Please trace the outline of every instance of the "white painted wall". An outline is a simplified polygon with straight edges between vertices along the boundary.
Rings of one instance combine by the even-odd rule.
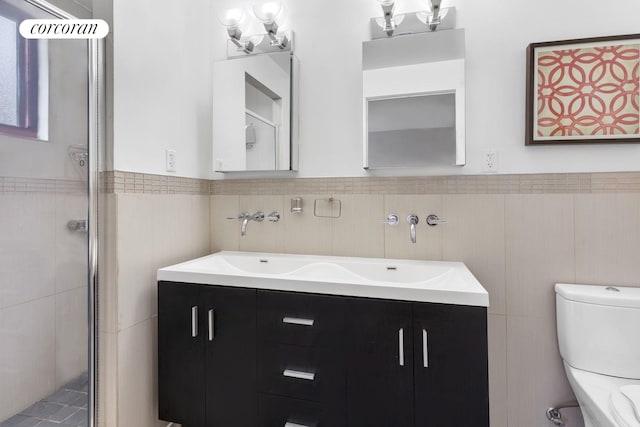
[[[577,146],[567,147],[524,147],[525,49],[529,43],[574,38],[637,33],[640,2],[633,0],[612,0],[606,4],[609,18],[604,19],[602,5],[595,1],[565,0],[561,2],[548,0],[534,2],[527,0],[499,1],[449,0],[458,8],[458,26],[466,28],[467,114],[467,165],[463,167],[441,167],[422,170],[382,171],[375,174],[482,174],[482,151],[491,147],[498,150],[499,172],[506,173],[639,170],[640,145]],[[369,39],[368,18],[377,13],[377,2],[373,0],[352,0],[328,3],[322,0],[288,1],[289,23],[296,36],[295,52],[300,61],[300,172],[296,176],[365,176],[369,174],[361,168],[361,99],[362,93],[361,42]],[[216,60],[224,59],[224,31],[213,16],[210,23],[213,28],[213,55]],[[416,0],[405,0],[399,12],[417,10],[423,2]],[[215,1],[214,12],[243,1]],[[269,176],[262,174],[234,174],[227,177],[248,176]]]
[[[250,0],[198,0],[186,3],[166,0],[114,0],[113,27],[115,52],[114,65],[114,169],[164,174],[164,154],[167,147],[177,149],[177,176],[222,178],[222,174],[211,174],[211,107],[210,92],[211,61],[225,59],[225,29],[217,22],[217,13],[230,6],[250,5]],[[640,13],[640,2],[633,0],[612,0],[607,3],[608,18],[604,19],[602,5],[595,1],[565,0],[561,2],[518,0],[508,2],[464,0],[449,1],[458,8],[458,26],[466,28],[467,114],[467,165],[413,170],[371,172],[378,174],[482,174],[481,158],[484,149],[498,149],[499,171],[505,173],[638,170],[640,145],[524,147],[525,48],[532,42],[633,33],[638,32],[637,19]],[[300,173],[286,173],[285,176],[367,176],[361,166],[362,136],[361,98],[362,94],[361,43],[369,39],[368,18],[378,13],[375,0],[352,0],[328,3],[323,0],[288,0],[289,25],[296,33],[296,54],[300,61]],[[416,10],[424,3],[418,0],[406,0],[398,12]],[[226,175],[234,177],[274,175],[246,174]]]
[[[218,25],[211,11],[212,0],[200,0],[187,2],[164,0],[113,0],[113,13],[111,29],[113,37],[113,166],[116,170],[207,178],[211,169],[211,33]],[[165,173],[165,151],[168,147],[176,150],[176,173]]]

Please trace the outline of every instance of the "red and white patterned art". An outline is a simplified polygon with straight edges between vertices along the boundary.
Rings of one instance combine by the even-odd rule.
[[[630,137],[637,137],[640,133],[640,42],[625,44],[619,42],[615,44],[587,45],[583,47],[576,45],[566,47],[560,46],[541,48],[535,50],[534,88],[535,106],[533,121],[534,130],[533,135],[534,140],[543,141],[547,140],[598,139],[610,139]]]

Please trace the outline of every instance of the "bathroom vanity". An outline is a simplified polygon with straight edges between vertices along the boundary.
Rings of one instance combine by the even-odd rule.
[[[487,328],[488,294],[462,263],[223,252],[158,270],[158,290],[159,418],[189,427],[211,426],[268,427],[453,426],[488,427]]]

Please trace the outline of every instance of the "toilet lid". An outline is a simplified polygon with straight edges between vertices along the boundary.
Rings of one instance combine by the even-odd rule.
[[[620,387],[618,391],[612,392],[610,396],[610,408],[615,420],[623,427],[640,427],[640,385],[629,385]]]

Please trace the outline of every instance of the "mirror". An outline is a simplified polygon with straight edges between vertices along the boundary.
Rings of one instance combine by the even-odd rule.
[[[297,170],[297,126],[295,110],[295,90],[294,77],[297,77],[295,57],[289,52],[277,52],[230,59],[214,63],[213,80],[213,163],[215,172],[266,171]]]
[[[364,123],[364,169],[412,167],[425,167],[441,165],[465,165],[465,91],[464,30],[458,29],[376,40],[363,43],[363,101]]]

